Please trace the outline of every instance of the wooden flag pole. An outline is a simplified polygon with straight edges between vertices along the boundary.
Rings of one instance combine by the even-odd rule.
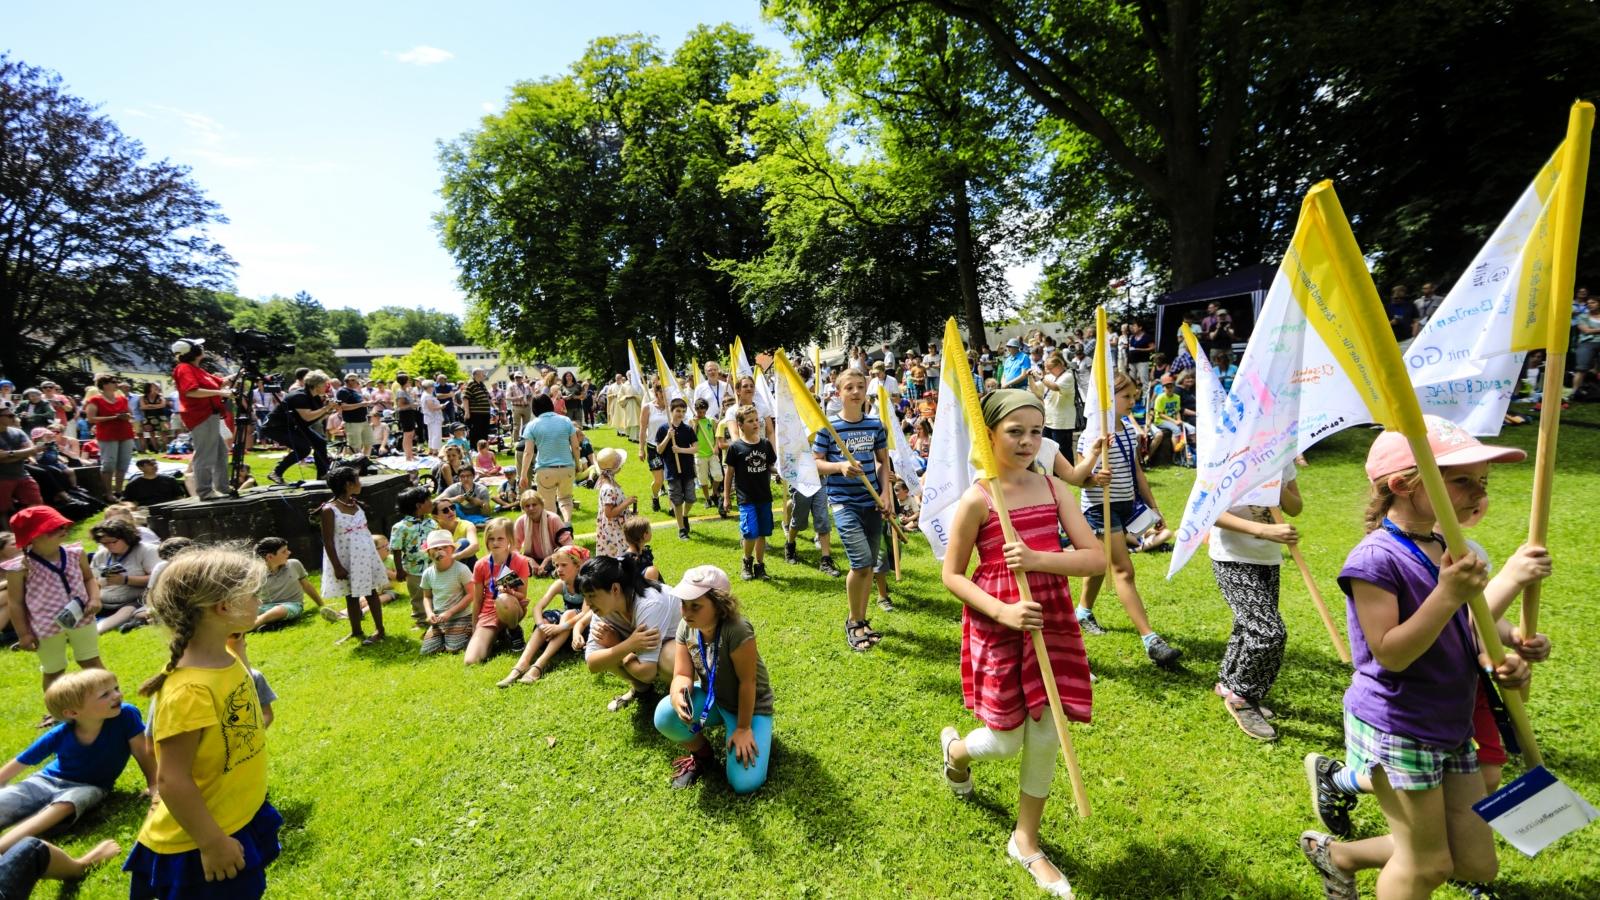
[[[1348,664],[1352,661],[1347,644],[1340,634],[1310,570],[1297,543],[1289,545],[1290,554],[1301,574],[1306,587],[1328,632],[1338,656],[1343,663]],[[1271,517],[1275,524],[1284,524],[1284,519],[1280,510],[1274,506],[1270,511]]]
[[[853,461],[853,456],[849,455],[848,447],[842,440],[832,425],[830,421],[826,421],[826,428],[834,443],[840,448],[841,456]],[[869,492],[875,504],[881,509],[884,505],[881,496],[864,473],[856,476]],[[903,530],[896,519],[890,514],[885,520],[896,536],[903,538],[904,534]]]
[[[1052,713],[1056,732],[1068,770],[1079,818],[1087,818],[1090,814],[1090,804],[1083,776],[1067,726],[1067,721],[1041,629],[1029,629],[1031,641]],[[1017,542],[1019,538],[1012,521],[998,477],[990,478],[988,482],[993,503],[1007,543]],[[1032,602],[1031,589],[1025,573],[1012,570],[1018,589],[1021,602]],[[981,419],[975,425],[976,429],[984,427]]]
[[[901,545],[899,533],[894,530],[890,530],[894,573],[896,582],[900,582],[902,578],[901,563]]]

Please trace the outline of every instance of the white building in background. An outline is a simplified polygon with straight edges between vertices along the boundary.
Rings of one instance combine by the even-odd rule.
[[[497,349],[475,345],[453,345],[442,348],[454,357],[462,370],[468,373],[477,368],[485,369],[488,373],[487,379],[491,384],[509,380],[514,371],[532,372],[533,365],[504,355]],[[334,353],[339,360],[343,372],[359,374],[364,378],[370,374],[374,360],[385,357],[402,358],[411,351],[412,347],[336,348]],[[576,367],[556,366],[558,372],[572,371],[577,377],[582,377]],[[431,378],[434,373],[411,373],[420,377]]]

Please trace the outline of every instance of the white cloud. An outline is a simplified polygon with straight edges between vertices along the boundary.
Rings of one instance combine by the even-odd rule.
[[[483,101],[481,104],[482,111],[488,114],[493,114],[499,111],[498,105],[491,101]]]
[[[454,58],[454,54],[448,51],[426,45],[418,45],[407,50],[396,53],[386,51],[387,55],[402,63],[421,66],[433,65],[445,62]]]

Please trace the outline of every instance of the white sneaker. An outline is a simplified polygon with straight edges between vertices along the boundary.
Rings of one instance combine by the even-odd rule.
[[[1031,864],[1047,857],[1043,850],[1025,856],[1018,850],[1014,835],[1008,841],[1007,854],[1033,876],[1037,886],[1050,895],[1069,899],[1074,896],[1069,882],[1065,875],[1052,882],[1045,882],[1032,872]]]
[[[959,739],[959,732],[953,727],[947,726],[941,731],[940,740],[943,756],[943,763],[941,771],[946,781],[947,785],[958,798],[967,798],[972,794],[974,789],[973,780],[969,769],[967,778],[963,781],[956,781],[950,777],[951,763],[949,748],[952,742]]]

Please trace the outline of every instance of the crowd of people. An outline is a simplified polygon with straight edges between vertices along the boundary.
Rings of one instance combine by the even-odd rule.
[[[799,368],[829,420],[808,447],[823,485],[811,494],[781,477],[771,354],[731,380],[716,361],[694,375],[617,376],[600,391],[567,395],[562,378],[514,376],[499,405],[481,370],[462,386],[401,375],[387,385],[307,371],[259,414],[260,436],[290,448],[272,481],[309,455],[332,496],[319,512],[323,552],[317,581],[282,537],[264,536],[249,550],[150,535],[130,502],[116,502],[94,531],[95,554],[67,541],[71,520],[13,484],[11,533],[0,538],[6,582],[0,622],[40,662],[48,732],[0,771],[0,786],[54,755],[51,766],[0,792],[0,884],[15,871],[70,878],[119,848],[72,859],[40,838],[101,800],[131,757],[144,770],[153,806],[125,863],[135,897],[196,895],[207,882],[229,879],[230,897],[262,893],[283,820],[267,800],[266,735],[274,695],[263,674],[248,667],[246,634],[284,626],[314,609],[360,647],[391,639],[392,610],[409,611],[421,654],[460,653],[469,667],[503,654],[514,661],[499,688],[537,684],[563,653],[617,684],[611,712],[650,701],[657,730],[683,749],[666,778],[680,789],[719,769],[737,794],[759,790],[770,774],[775,692],[728,571],[705,561],[667,579],[652,553],[653,524],[617,479],[631,458],[648,470],[651,511],[670,512],[679,541],[694,542],[695,511],[739,520],[741,581],[768,579],[767,542],[782,527],[786,563],[801,563],[800,537],[809,528],[819,570],[844,581],[843,639],[852,652],[869,653],[885,639],[870,611],[894,612],[890,579],[919,503],[888,444],[905,441],[919,471],[929,456],[944,362],[940,348],[897,354],[887,345],[870,355],[858,347],[834,369]],[[958,378],[971,378],[1000,470],[962,495],[947,542],[941,580],[963,604],[959,664],[963,699],[979,726],[941,732],[937,757],[956,797],[974,793],[973,765],[1020,756],[1021,788],[1007,851],[1048,894],[1070,896],[1068,880],[1038,843],[1057,752],[1051,705],[1029,631],[1040,631],[1064,715],[1081,723],[1093,715],[1090,637],[1107,633],[1093,613],[1106,573],[1152,664],[1171,668],[1184,654],[1151,626],[1130,558],[1171,538],[1143,469],[1162,458],[1193,459],[1193,359],[1163,359],[1142,322],[1129,321],[1106,348],[1114,398],[1111,432],[1092,440],[1082,433],[1096,341],[1088,330],[1062,341],[1037,331],[1008,340],[995,355],[976,347]],[[1369,531],[1342,568],[1355,672],[1344,702],[1346,762],[1314,753],[1304,761],[1322,831],[1306,832],[1299,845],[1332,898],[1355,897],[1354,872],[1381,867],[1380,892],[1424,897],[1447,877],[1486,883],[1495,877],[1493,836],[1469,806],[1497,782],[1506,754],[1487,709],[1495,690],[1519,688],[1550,642],[1498,623],[1511,655],[1484,680],[1464,601],[1483,589],[1497,617],[1552,570],[1547,550],[1525,545],[1491,579],[1482,557],[1448,558],[1406,441],[1385,433],[1368,453]],[[1299,535],[1265,508],[1239,506],[1219,519],[1208,546],[1214,575],[1234,622],[1214,688],[1223,710],[1250,739],[1274,741],[1282,722],[1267,705],[1288,637],[1278,608],[1280,552]],[[238,489],[227,477],[230,384],[202,367],[203,343],[177,342],[179,415],[195,447],[191,476],[202,499]],[[1444,422],[1430,419],[1430,439],[1459,515],[1470,525],[1485,514],[1487,466],[1522,459],[1522,451],[1485,446]],[[170,661],[139,689],[152,704],[143,718],[102,663],[99,637],[154,621],[171,629]],[[393,441],[403,456],[435,452],[440,465],[400,494],[388,534],[374,534],[358,468],[336,457],[368,454]],[[1194,328],[1224,384],[1233,376],[1234,327],[1225,309],[1212,307]],[[1377,794],[1392,834],[1349,843],[1349,812],[1361,793]],[[133,423],[127,397],[112,378],[85,404],[95,427]],[[592,448],[582,431],[604,420],[631,448]],[[1280,510],[1293,518],[1304,506],[1292,464],[1285,473]],[[592,535],[580,535],[579,480],[596,488]],[[32,443],[0,453],[0,470],[43,453]],[[1007,538],[993,490],[1003,490],[1017,534]],[[143,460],[121,495],[148,489]],[[503,477],[505,503],[478,481]],[[95,440],[135,442],[120,427]]]

